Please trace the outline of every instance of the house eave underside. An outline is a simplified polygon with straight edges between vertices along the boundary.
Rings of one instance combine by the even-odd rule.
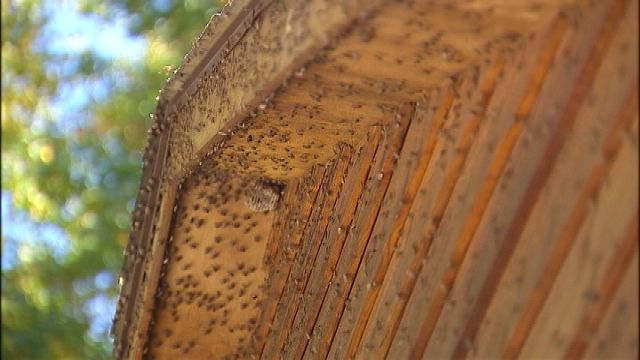
[[[163,259],[164,247],[157,239],[166,235],[171,217],[171,209],[178,184],[214,144],[225,140],[220,130],[235,124],[248,115],[278,87],[293,71],[311,57],[314,49],[322,48],[356,18],[364,15],[382,1],[350,0],[339,3],[327,0],[296,1],[250,0],[235,0],[228,3],[220,13],[214,15],[196,40],[180,66],[169,79],[160,92],[143,154],[142,177],[132,218],[132,228],[125,251],[120,281],[121,289],[112,331],[115,358],[141,358],[151,309],[142,309],[155,295],[159,266]],[[200,114],[190,100],[201,99],[204,95],[214,97],[207,114]],[[238,71],[258,62],[266,66],[257,71]],[[245,96],[241,97],[231,91],[242,85]],[[205,79],[215,79],[214,89]],[[156,274],[150,276],[153,268]]]
[[[454,212],[455,223],[465,232],[453,242],[457,230],[440,231],[429,254],[431,273],[444,272],[445,295],[457,276],[482,283],[485,279],[467,274],[477,270],[457,273],[463,263],[476,261],[457,249],[467,249],[498,180],[524,188],[529,180],[509,181],[511,161],[519,165],[514,178],[534,169],[530,156],[543,149],[544,138],[554,131],[540,132],[537,141],[517,155],[501,158],[504,147],[530,131],[528,122],[539,124],[547,97],[554,97],[556,112],[566,103],[570,114],[585,98],[570,91],[592,87],[588,76],[606,77],[613,65],[590,65],[597,57],[587,57],[591,45],[596,55],[612,35],[611,24],[630,24],[623,10],[630,1],[540,1],[535,8],[526,2],[497,2],[494,9],[489,1],[414,2],[423,7],[419,15],[409,10],[411,1],[234,1],[213,18],[160,94],[144,157],[143,176],[133,216],[133,228],[125,253],[122,290],[114,325],[116,358],[142,358],[145,350],[165,356],[184,354],[205,356],[221,348],[215,341],[234,342],[246,329],[197,324],[228,311],[230,300],[219,309],[215,300],[197,308],[195,304],[180,304],[180,322],[175,304],[183,302],[176,294],[196,291],[209,297],[219,285],[224,294],[227,267],[209,279],[206,266],[220,263],[212,254],[218,252],[244,262],[246,253],[228,247],[241,231],[217,228],[229,206],[203,210],[207,205],[202,199],[229,184],[235,186],[255,175],[287,183],[280,209],[262,214],[251,213],[248,222],[259,223],[247,231],[259,231],[268,240],[263,254],[243,263],[244,270],[263,260],[268,271],[285,269],[265,282],[278,291],[264,292],[266,305],[257,319],[257,353],[269,359],[282,352],[286,358],[304,354],[305,359],[317,349],[322,356],[344,352],[352,354],[385,354],[400,343],[392,336],[407,316],[416,354],[424,351],[437,317],[446,308],[441,289],[427,292],[436,282],[412,293],[379,290],[381,278],[387,283],[401,284],[410,272],[402,271],[408,266],[413,270],[420,256],[410,256],[394,247],[402,242],[422,239],[419,224],[410,231],[389,223],[399,207],[399,219],[413,218],[414,205],[440,200],[432,213],[434,230]],[[497,146],[495,178],[488,177],[477,194],[490,194],[475,202],[471,216],[465,217],[462,212],[475,198],[453,187],[458,178],[471,171],[478,180],[466,183],[466,191],[481,185],[483,167]],[[416,319],[425,314],[385,310],[386,303],[406,303],[406,299],[436,294],[422,328]],[[315,303],[316,290],[343,283],[369,289],[373,295],[336,294],[326,288],[327,303]],[[473,336],[493,293],[489,282],[464,333]],[[497,124],[505,127],[513,119],[515,137],[493,143],[473,140],[478,132],[498,136]],[[485,248],[481,263],[494,269],[486,279],[498,278],[509,262],[496,260],[490,255],[503,245]],[[336,225],[331,201],[355,212],[360,225]],[[511,113],[498,114],[489,106],[491,96],[515,107],[524,85],[529,83],[522,105]],[[406,25],[429,17],[431,34],[402,43],[403,34],[421,33],[422,27]],[[351,248],[353,256],[330,253],[331,246],[350,237],[349,247],[371,243],[364,248]],[[372,42],[361,30],[386,28],[381,23],[404,29],[376,35]],[[420,153],[418,176],[405,186],[402,179]],[[620,60],[620,69],[638,74],[635,68],[611,50],[607,56],[609,62]],[[201,284],[188,290],[177,278],[193,274]],[[379,266],[375,272],[360,271],[358,255]],[[375,229],[394,230],[390,237],[366,235],[376,218]],[[219,181],[220,170],[239,175],[227,183]],[[360,312],[351,314],[333,310],[348,303]],[[240,217],[247,210],[238,199],[231,201]],[[615,41],[632,38],[631,31],[618,30]],[[299,293],[298,284],[291,284],[306,277],[310,287]],[[380,349],[367,348],[365,339],[380,341]],[[456,355],[468,351],[463,340],[456,344]],[[585,151],[580,159],[587,164],[597,156]],[[471,305],[461,304],[474,296],[457,297],[459,310]],[[434,177],[435,185],[427,182],[429,191],[417,179]],[[390,54],[384,61],[375,57],[381,48]],[[330,262],[313,246],[325,246]],[[469,165],[464,162],[472,144],[474,149],[489,149],[469,154]],[[165,333],[194,332],[178,339]],[[208,225],[191,229],[188,219]],[[455,260],[447,266],[442,260],[453,252]],[[386,201],[406,190],[402,201]],[[550,141],[553,157],[561,147]],[[571,210],[562,206],[550,210],[562,213]],[[396,326],[373,327],[388,320]],[[588,60],[584,68],[569,64]],[[336,336],[353,330],[352,338]],[[276,156],[260,164],[260,157]],[[425,70],[412,61],[424,61]],[[591,121],[581,116],[578,125]],[[435,160],[426,168],[432,151]],[[512,216],[496,210],[500,218]],[[566,136],[580,140],[581,133]],[[212,239],[229,235],[216,244]],[[608,106],[601,98],[597,106]],[[440,188],[436,181],[447,179]]]

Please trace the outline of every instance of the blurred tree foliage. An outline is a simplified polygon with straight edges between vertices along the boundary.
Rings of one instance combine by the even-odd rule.
[[[129,211],[139,183],[141,150],[157,94],[168,76],[162,69],[168,65],[177,66],[213,13],[222,7],[219,1],[177,0],[144,1],[138,0],[77,0],[74,4],[86,15],[107,21],[124,16],[129,18],[129,35],[145,37],[147,48],[143,61],[127,61],[127,49],[117,49],[121,55],[114,60],[105,58],[93,50],[61,55],[47,50],[47,25],[52,20],[45,6],[57,6],[40,0],[2,1],[2,190],[11,193],[14,206],[28,213],[35,222],[59,225],[69,241],[69,249],[60,256],[47,246],[33,247],[13,265],[2,272],[2,359],[90,359],[111,358],[111,342],[106,334],[96,337],[87,336],[91,320],[86,304],[100,295],[112,299],[117,295],[116,279],[121,266],[122,252],[129,232]],[[75,119],[61,119],[52,107],[63,86],[88,84],[100,82],[108,87],[105,96],[93,96]],[[3,233],[3,251],[10,241],[19,249],[30,239],[9,238]],[[106,286],[98,280],[109,274]],[[74,126],[61,126],[63,121]]]

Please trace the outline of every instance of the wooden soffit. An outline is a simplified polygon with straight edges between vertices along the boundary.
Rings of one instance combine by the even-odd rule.
[[[637,160],[637,0],[567,1],[357,1],[235,1],[214,16],[160,96],[144,158],[144,169],[122,272],[122,288],[114,326],[116,358],[286,358],[382,358],[547,357],[637,353],[637,329],[615,339],[606,334],[627,329],[620,319],[633,313],[624,304],[639,302],[626,288],[637,279],[637,171],[623,165]],[[584,301],[585,293],[599,294]]]

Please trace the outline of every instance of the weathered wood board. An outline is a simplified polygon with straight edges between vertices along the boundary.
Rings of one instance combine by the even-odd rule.
[[[203,66],[187,65],[183,76],[215,82],[180,94],[179,78],[167,86],[169,100],[163,127],[156,136],[167,144],[147,158],[160,175],[154,210],[141,224],[150,228],[133,240],[136,245],[122,271],[137,271],[139,280],[126,273],[121,303],[126,312],[116,324],[117,358],[412,359],[457,358],[636,358],[638,354],[638,0],[579,1],[446,1],[322,2],[244,2],[232,9],[260,9],[250,15],[257,26],[244,28],[235,43],[209,70],[195,76]],[[285,33],[282,48],[260,48],[259,39],[273,39]],[[195,63],[214,61],[204,54]],[[227,33],[237,25],[218,25]],[[322,7],[329,14],[309,15]],[[242,70],[259,77],[241,77]]]

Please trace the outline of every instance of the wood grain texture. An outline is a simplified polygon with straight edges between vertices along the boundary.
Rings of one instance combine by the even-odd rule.
[[[333,6],[316,19],[306,12],[323,8],[314,0],[307,7],[289,2],[266,6],[255,18],[258,25],[236,40],[240,45],[202,77],[202,85],[219,76],[228,87],[202,87],[184,99],[173,127],[170,147],[187,151],[148,157],[162,171],[162,159],[186,157],[180,181],[157,184],[159,198],[148,233],[151,252],[135,260],[144,296],[120,298],[131,317],[117,326],[121,334],[128,329],[130,357],[169,358],[357,359],[508,358],[634,358],[637,354],[637,293],[638,223],[638,0],[580,1],[382,1],[370,11],[360,0]],[[290,27],[283,49],[264,48],[265,61],[241,60],[261,38],[264,46]],[[198,127],[203,114],[224,107],[223,125]],[[246,199],[267,190],[276,204],[258,211]],[[228,85],[243,70],[261,86]],[[340,32],[317,23],[337,13]],[[271,88],[268,98],[256,88]]]

